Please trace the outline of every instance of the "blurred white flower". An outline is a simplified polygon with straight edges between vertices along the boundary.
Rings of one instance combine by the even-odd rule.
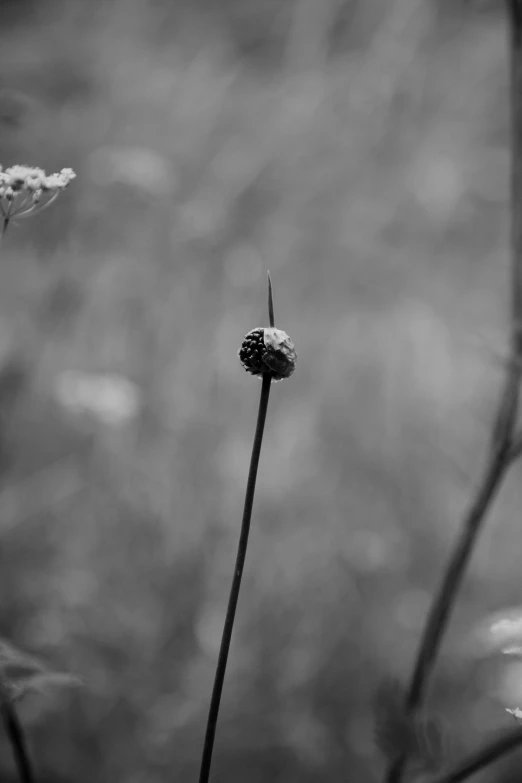
[[[135,418],[141,406],[140,393],[137,387],[127,379],[117,374],[94,374],[77,371],[65,371],[58,375],[55,386],[55,396],[59,403],[74,414],[89,414],[103,423],[113,426],[120,426]]]
[[[517,658],[522,658],[522,607],[510,607],[491,614],[477,625],[470,640],[478,656],[501,654]]]
[[[519,610],[515,610],[511,616],[502,617],[492,622],[489,629],[493,643],[504,653],[512,652],[513,648],[520,649],[522,641],[522,615]]]
[[[512,715],[518,720],[522,719],[522,711],[519,707],[513,708],[515,709],[506,708],[506,712],[510,713]]]
[[[146,147],[102,147],[91,154],[90,161],[90,169],[92,178],[98,185],[105,186],[120,183],[153,195],[161,196],[170,195],[176,190],[177,182],[168,160],[154,150]]]

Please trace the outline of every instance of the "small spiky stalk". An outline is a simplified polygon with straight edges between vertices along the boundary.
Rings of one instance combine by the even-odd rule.
[[[275,329],[272,284],[268,273],[268,307],[270,328],[266,330],[254,330],[255,338],[251,339],[252,333],[247,334],[239,353],[240,359],[247,372],[263,377],[256,428],[254,438],[246,491],[242,523],[232,583],[219,653],[207,724],[199,779],[199,783],[208,783],[210,772],[221,698],[245,560],[249,535],[257,475],[271,384],[272,380],[279,380],[290,375],[295,365],[295,350],[287,335]],[[263,341],[264,333],[269,333],[269,340]],[[279,344],[273,333],[278,337],[283,335]],[[244,362],[248,354],[248,362]]]
[[[271,279],[269,271],[267,272],[268,286],[268,305],[269,321],[269,325],[271,328],[275,328],[274,308],[273,301],[273,292]]]

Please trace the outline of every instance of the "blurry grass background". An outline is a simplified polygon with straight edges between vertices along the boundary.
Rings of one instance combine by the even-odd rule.
[[[266,322],[266,268],[272,270],[277,323],[294,338],[299,356],[295,377],[274,389],[260,469],[252,535],[218,733],[213,780],[232,782],[378,781],[381,763],[373,741],[373,693],[385,678],[406,676],[442,564],[479,473],[506,350],[509,254],[507,58],[503,3],[440,0],[0,0],[0,163],[75,168],[78,178],[50,210],[9,228],[0,251],[0,631],[7,639],[86,680],[86,688],[25,700],[21,708],[41,783],[158,783],[195,780],[234,556],[260,386],[243,372],[235,355],[245,332]],[[492,655],[476,628],[490,612],[522,603],[520,504],[520,468],[516,465],[479,545],[448,639],[431,705],[444,716],[451,754],[476,746],[487,731],[511,724],[503,708],[522,703],[522,674],[518,664]],[[10,752],[0,739],[0,778],[11,779]]]

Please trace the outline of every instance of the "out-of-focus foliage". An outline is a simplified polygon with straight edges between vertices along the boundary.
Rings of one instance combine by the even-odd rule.
[[[48,698],[27,696],[20,707],[42,783],[158,783],[195,780],[236,544],[259,386],[242,371],[236,355],[244,333],[266,324],[265,271],[270,268],[274,281],[277,324],[295,340],[299,358],[293,379],[274,388],[260,470],[251,541],[219,726],[214,775],[215,783],[334,780],[377,781],[382,764],[374,737],[374,695],[386,679],[406,677],[437,578],[479,473],[506,351],[508,288],[508,121],[506,39],[502,3],[415,0],[19,0],[0,3],[0,163],[37,165],[54,172],[71,165],[79,175],[61,200],[40,216],[9,228],[0,249],[0,635],[86,683]],[[520,604],[520,483],[516,466],[485,531],[455,617],[429,709],[452,738],[450,754],[476,745],[488,730],[511,724],[505,690],[517,680],[500,653],[482,652],[474,628],[488,612]],[[11,754],[0,737],[0,777],[7,780]]]

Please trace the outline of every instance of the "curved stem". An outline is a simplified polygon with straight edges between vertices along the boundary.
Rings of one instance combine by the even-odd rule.
[[[481,483],[463,524],[462,530],[446,569],[439,590],[434,599],[421,641],[406,698],[405,709],[407,715],[412,715],[421,707],[429,679],[464,575],[487,513],[513,461],[517,456],[517,421],[520,385],[522,376],[521,364],[522,350],[522,0],[506,0],[510,38],[511,163],[511,334],[510,361],[507,369],[503,393],[500,399],[493,431],[488,463]],[[387,783],[400,783],[407,761],[407,754],[403,754],[391,764],[386,777]]]
[[[498,491],[511,463],[510,442],[506,433],[506,442],[497,446],[494,450],[482,481],[465,520],[461,533],[445,572],[439,591],[434,598],[421,641],[406,697],[405,712],[409,715],[415,714],[423,702],[426,688],[464,575],[487,512]],[[386,779],[387,783],[400,783],[408,758],[403,754],[390,766]],[[510,411],[509,419],[517,413],[510,392],[511,384],[508,382],[500,411],[498,421]]]
[[[518,728],[493,740],[485,747],[474,753],[462,762],[459,763],[454,769],[435,778],[429,783],[460,783],[514,750],[522,744],[522,729]]]
[[[199,779],[200,783],[208,783],[221,698],[233,628],[247,548],[256,482],[257,474],[272,378],[270,373],[265,373],[263,377],[257,422],[247,483],[243,516],[235,566],[217,665],[208,718]]]

